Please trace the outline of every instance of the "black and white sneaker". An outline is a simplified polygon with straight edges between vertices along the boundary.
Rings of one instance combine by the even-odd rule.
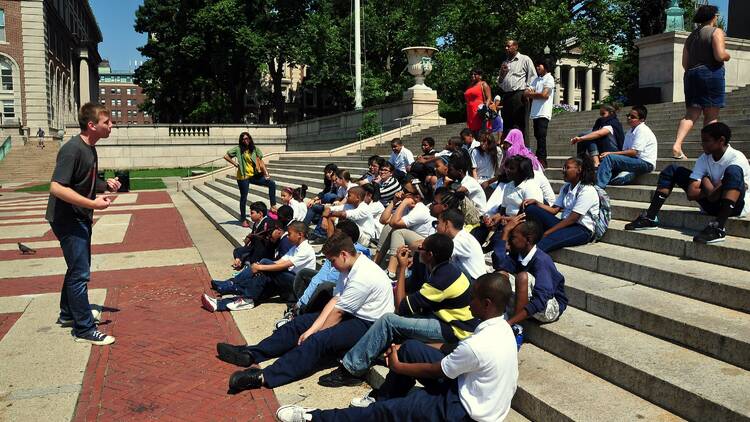
[[[59,317],[56,322],[60,327],[65,328],[73,328],[75,321],[71,318],[67,318]],[[97,326],[100,322],[101,312],[95,309],[92,309],[92,317],[94,320],[94,322]]]
[[[722,242],[725,240],[726,234],[725,230],[718,227],[718,224],[715,222],[710,222],[708,226],[701,231],[698,235],[694,236],[693,241],[697,243],[706,244],[710,244]]]
[[[95,345],[109,345],[115,342],[115,337],[108,335],[104,334],[97,330],[93,330],[81,336],[75,336],[75,342],[84,343],[89,343]]]
[[[644,215],[641,215],[632,222],[625,225],[623,229],[631,231],[646,230],[652,230],[658,228],[658,218],[652,220],[648,218]]]

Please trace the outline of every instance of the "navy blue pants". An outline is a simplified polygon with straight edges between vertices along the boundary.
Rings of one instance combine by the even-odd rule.
[[[271,365],[263,369],[263,377],[266,385],[271,388],[277,387],[308,376],[313,373],[321,361],[325,358],[331,359],[339,357],[346,353],[366,332],[373,323],[365,321],[346,314],[343,320],[332,327],[320,331],[311,336],[299,346],[297,345],[300,335],[310,328],[320,313],[309,313],[300,315],[278,329],[273,334],[254,346],[250,346],[246,349],[252,356],[256,364],[276,357],[280,358]]]
[[[251,184],[268,187],[269,201],[272,207],[276,205],[276,185],[274,181],[270,179],[266,179],[262,174],[257,174],[247,179],[241,180],[237,180],[238,187],[240,191],[240,219],[241,221],[246,219],[246,209],[247,197],[249,190],[249,185]]]
[[[92,222],[74,220],[64,222],[52,222],[51,227],[60,244],[67,267],[61,291],[59,318],[66,320],[75,320],[72,331],[74,336],[82,336],[96,329],[90,306],[87,287],[90,277]]]
[[[546,252],[550,252],[565,247],[582,245],[588,243],[592,237],[592,232],[582,225],[577,223],[556,231],[544,237],[535,245],[540,249]],[[535,205],[532,205],[525,208],[526,218],[535,220],[542,226],[542,230],[545,231],[558,224],[561,220],[554,215]],[[506,252],[502,251],[503,255]]]
[[[723,192],[727,190],[740,190],[740,197],[736,203],[735,210],[731,216],[736,216],[740,214],[744,207],[745,188],[744,175],[742,168],[736,165],[729,165],[724,172],[720,188],[722,192],[718,201],[712,202],[705,198],[698,199],[697,201],[703,211],[710,215],[715,216],[717,215],[721,207],[720,201],[723,196]],[[694,180],[690,178],[692,170],[675,165],[670,165],[660,172],[658,181],[657,188],[672,190],[674,186],[678,186],[687,192],[689,186]]]
[[[608,135],[589,141],[583,141],[576,144],[577,152],[579,155],[587,151],[591,156],[598,155],[604,152],[615,152],[619,150],[616,139],[612,133]]]
[[[391,371],[376,395],[377,401],[366,408],[354,408],[312,411],[312,421],[349,421],[354,422],[373,421],[471,421],[460,401],[456,380],[444,379],[420,379],[419,381],[426,388],[408,392],[417,382],[414,378],[397,374]],[[398,354],[401,361],[411,363],[433,363],[441,360],[445,355],[440,351],[416,340],[407,340],[401,347]]]

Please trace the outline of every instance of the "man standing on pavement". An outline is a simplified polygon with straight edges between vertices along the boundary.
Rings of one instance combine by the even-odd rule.
[[[522,132],[525,142],[528,143],[526,129],[528,117],[528,101],[524,96],[525,91],[537,76],[533,62],[529,57],[518,52],[519,45],[516,40],[508,39],[505,46],[507,57],[502,64],[500,74],[497,81],[502,92],[502,103],[503,107],[501,113],[503,121],[503,138],[512,128],[517,128]]]
[[[101,210],[108,208],[112,198],[108,196],[96,196],[96,192],[116,192],[121,187],[117,178],[104,181],[98,177],[98,159],[95,147],[97,141],[109,136],[112,125],[109,112],[106,107],[91,102],[81,106],[78,117],[81,133],[73,137],[59,149],[50,186],[50,193],[46,215],[53,231],[60,243],[67,266],[67,270],[61,292],[60,313],[57,323],[64,327],[72,327],[72,333],[76,342],[89,343],[96,345],[108,345],[114,343],[115,338],[98,331],[92,314],[88,296],[87,284],[90,278],[92,221],[94,209]]]

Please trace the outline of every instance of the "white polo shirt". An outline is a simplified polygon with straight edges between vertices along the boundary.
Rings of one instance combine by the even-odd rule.
[[[472,420],[479,422],[496,422],[504,420],[509,412],[512,399],[515,393],[518,379],[518,359],[515,338],[509,324],[501,316],[481,322],[471,336],[461,341],[453,352],[441,360],[441,367],[444,374],[451,379],[457,379],[459,397],[462,405]]]
[[[736,165],[742,168],[745,184],[750,187],[750,166],[746,157],[743,153],[735,149],[729,145],[720,160],[714,160],[712,155],[704,153],[697,159],[690,178],[696,180],[701,180],[704,176],[708,176],[714,185],[720,182],[727,167],[731,165]],[[745,205],[740,216],[745,216],[750,210],[750,200],[746,196]]]
[[[417,202],[414,207],[408,210],[407,214],[402,216],[402,221],[406,226],[406,228],[415,232],[421,236],[426,237],[434,233],[435,229],[432,224],[436,219],[431,215],[428,207],[423,202]]]
[[[480,142],[473,138],[471,144],[467,146],[465,143],[461,147],[467,151],[470,158],[472,168],[476,168],[477,166],[474,155],[473,156],[473,151],[481,146]]]
[[[533,119],[542,118],[551,119],[552,115],[554,91],[555,89],[555,82],[554,77],[549,73],[547,73],[543,76],[537,76],[531,83],[531,88],[537,93],[542,93],[545,88],[549,88],[550,90],[548,98],[546,100],[542,99],[533,99],[530,111],[530,118]]]
[[[529,199],[534,199],[541,203],[543,200],[543,193],[537,182],[533,177],[520,183],[517,187],[514,182],[507,183],[503,192],[503,198],[501,206],[505,208],[505,212],[507,216],[513,216],[517,215],[524,200]]]
[[[634,128],[632,128],[625,134],[623,146],[623,150],[635,150],[637,153],[637,158],[641,159],[649,163],[655,167],[657,158],[658,146],[656,137],[651,129],[645,124],[645,123],[641,123]]]
[[[412,152],[406,147],[402,147],[402,148],[399,154],[392,152],[388,161],[393,164],[396,169],[406,173],[407,171],[406,167],[411,165],[415,160]]]
[[[480,147],[471,151],[472,162],[475,163],[475,167],[477,172],[477,180],[481,183],[495,176],[496,169],[492,164],[492,158],[489,153],[483,153]],[[496,162],[498,166],[501,161],[501,157],[495,156],[497,160]]]
[[[300,222],[304,221],[308,209],[305,203],[296,200],[292,198],[288,204],[293,210],[293,220],[300,221]]]
[[[344,211],[346,215],[346,218],[355,222],[360,230],[361,234],[364,234],[371,238],[377,238],[379,234],[376,230],[372,212],[369,205],[364,202],[361,202],[355,209],[352,205],[348,204],[331,207],[331,211]]]
[[[573,211],[581,215],[577,223],[582,225],[593,232],[594,226],[594,221],[592,215],[599,215],[599,197],[593,185],[582,185],[579,183],[574,187],[571,188],[569,183],[565,183],[561,189],[560,194],[554,204],[556,206],[562,208],[561,219],[566,219]],[[564,196],[563,193],[566,190],[566,186],[568,191]],[[578,193],[579,189],[582,192]]]
[[[487,200],[483,189],[478,181],[469,175],[466,175],[461,181],[461,185],[467,189],[467,195],[477,206],[480,212],[480,213],[484,213],[487,207]]]
[[[453,252],[451,257],[451,261],[468,276],[475,280],[482,275],[487,274],[487,268],[484,257],[484,253],[480,244],[473,236],[464,230],[460,230],[453,239]]]
[[[293,264],[287,269],[290,271],[296,273],[305,268],[315,270],[316,265],[315,262],[315,252],[313,248],[306,239],[298,246],[292,246],[285,255],[280,258],[280,260],[288,260]]]
[[[336,308],[357,318],[367,321],[375,321],[387,313],[394,313],[394,301],[393,290],[390,279],[384,271],[375,263],[360,253],[351,269],[348,273],[341,272],[334,291],[334,295],[337,299]]]

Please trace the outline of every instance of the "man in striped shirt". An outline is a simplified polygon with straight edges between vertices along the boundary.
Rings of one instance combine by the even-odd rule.
[[[375,322],[366,333],[344,357],[341,367],[320,378],[319,384],[330,387],[359,384],[369,368],[396,338],[402,340],[413,339],[425,342],[440,343],[457,343],[471,335],[480,321],[473,316],[469,307],[471,299],[470,282],[460,269],[450,262],[453,250],[453,240],[445,234],[433,234],[425,239],[419,249],[419,261],[426,266],[430,274],[417,292],[407,295],[405,271],[408,265],[410,250],[405,246],[398,250],[398,278],[395,294],[395,303],[398,314],[386,314]]]

